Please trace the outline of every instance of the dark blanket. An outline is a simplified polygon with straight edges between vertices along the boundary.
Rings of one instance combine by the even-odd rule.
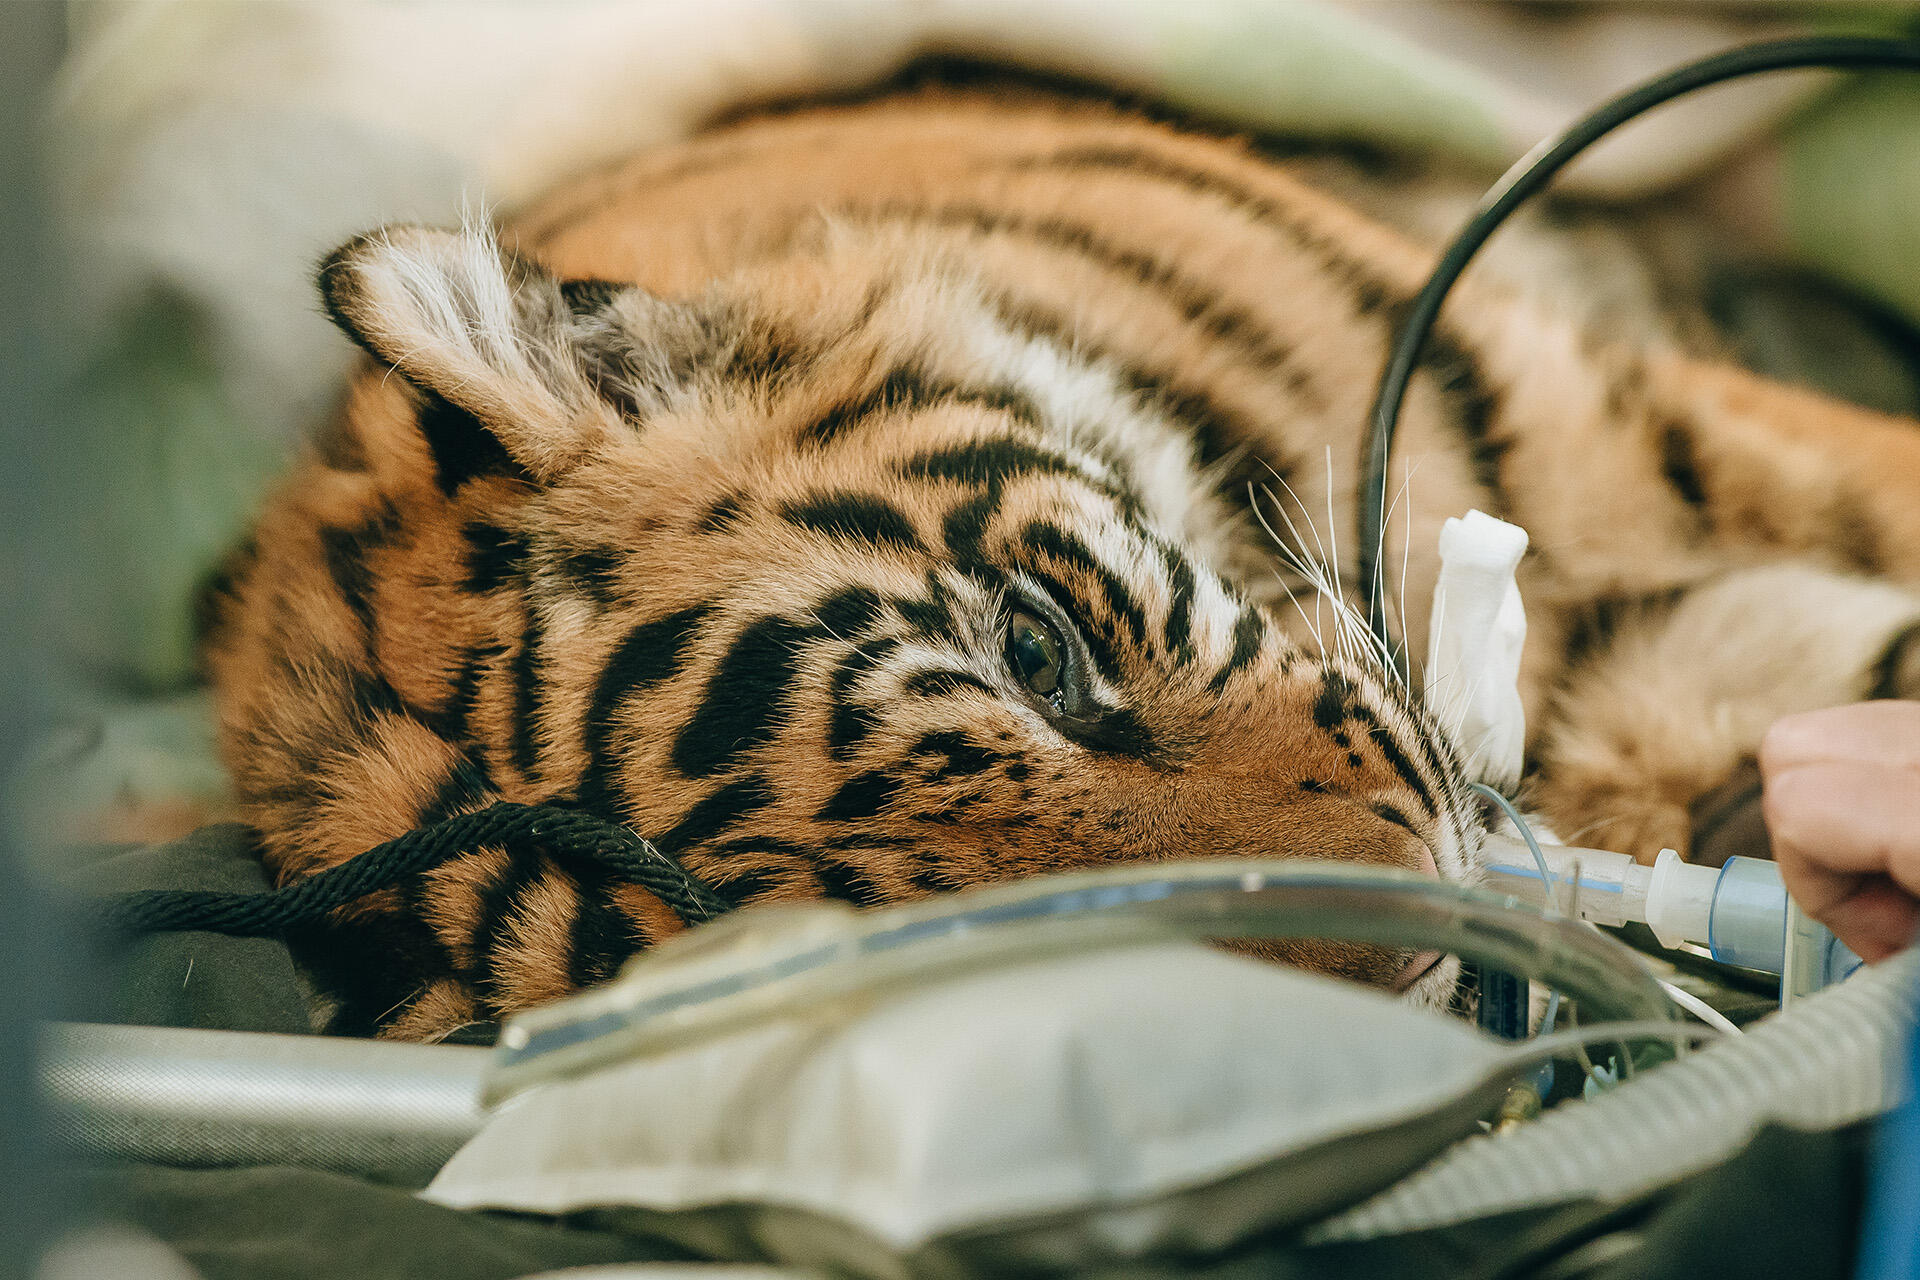
[[[211,1028],[289,1034],[310,1033],[309,997],[285,942],[268,939],[232,938],[206,932],[157,933],[134,939],[100,938],[99,959],[109,978],[99,994],[102,1007],[90,1016],[133,1025]],[[249,830],[235,823],[206,827],[175,843],[124,850],[92,861],[76,879],[81,888],[98,893],[151,889],[193,889],[251,893],[271,888],[253,852]]]

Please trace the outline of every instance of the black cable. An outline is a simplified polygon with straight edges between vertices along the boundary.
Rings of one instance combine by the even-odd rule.
[[[1364,447],[1358,496],[1358,587],[1365,601],[1371,630],[1392,653],[1405,657],[1388,631],[1384,596],[1379,579],[1388,465],[1402,402],[1428,336],[1454,283],[1488,238],[1520,204],[1543,188],[1567,163],[1614,128],[1671,99],[1720,82],[1769,71],[1820,68],[1846,70],[1900,68],[1920,71],[1920,40],[1838,36],[1795,38],[1756,44],[1713,55],[1668,71],[1613,99],[1520,159],[1483,197],[1476,211],[1440,257],[1439,263],[1415,299],[1393,345],[1369,417],[1370,431]]]
[[[128,932],[194,930],[249,937],[281,936],[296,928],[321,922],[333,910],[460,855],[491,846],[531,843],[556,860],[593,864],[653,893],[690,925],[704,922],[728,911],[731,905],[652,844],[622,826],[577,809],[552,804],[532,805],[502,802],[476,812],[444,819],[372,848],[340,864],[279,889],[263,893],[232,893],[186,890],[144,890],[112,896],[100,903],[106,924]]]

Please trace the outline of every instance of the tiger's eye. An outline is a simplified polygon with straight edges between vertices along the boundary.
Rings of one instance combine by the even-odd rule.
[[[1007,640],[1007,658],[1014,672],[1035,694],[1050,698],[1059,688],[1064,644],[1052,625],[1028,613],[1015,610],[1010,617]]]

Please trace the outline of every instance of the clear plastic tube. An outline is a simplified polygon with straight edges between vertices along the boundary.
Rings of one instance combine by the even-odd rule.
[[[1025,958],[1171,939],[1313,937],[1446,952],[1544,983],[1576,997],[1595,1020],[1675,1019],[1678,1013],[1638,954],[1613,939],[1569,921],[1515,909],[1514,899],[1423,876],[1332,862],[1229,860],[1146,864],[1020,881],[896,908],[859,912],[834,903],[749,909],[671,941],[636,960],[614,983],[519,1015],[503,1031],[485,1092],[490,1103],[538,1080],[574,1074],[612,1060],[674,1047],[801,1006]]]
[[[1646,921],[1646,902],[1653,869],[1640,864],[1627,855],[1568,846],[1544,845],[1540,847],[1553,879],[1551,885],[1543,879],[1530,849],[1521,841],[1491,833],[1484,838],[1482,850],[1486,889],[1511,896],[1542,910],[1572,902],[1578,918],[1600,925],[1612,926]]]
[[[1716,961],[1783,976],[1792,995],[1803,994],[1844,978],[1861,962],[1822,927],[1794,912],[1775,863],[1736,856],[1718,868],[1689,865],[1669,850],[1651,867],[1622,854],[1565,846],[1541,845],[1550,878],[1543,878],[1532,850],[1518,840],[1488,834],[1482,851],[1487,887],[1547,911],[1557,904],[1574,903],[1577,918],[1599,925],[1648,924],[1667,947],[1685,942],[1705,947]],[[1790,957],[1789,941],[1798,954]]]

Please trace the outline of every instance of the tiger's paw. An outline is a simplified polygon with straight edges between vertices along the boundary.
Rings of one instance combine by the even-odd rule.
[[[1663,849],[1672,849],[1689,858],[1694,833],[1688,795],[1669,794],[1665,788],[1582,785],[1562,780],[1541,787],[1539,807],[1568,844],[1632,855],[1639,863],[1651,865]]]

